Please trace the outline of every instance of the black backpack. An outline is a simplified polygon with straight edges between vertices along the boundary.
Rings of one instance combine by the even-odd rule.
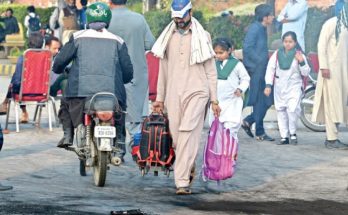
[[[147,167],[148,169],[152,166],[167,168],[171,167],[175,160],[175,153],[172,144],[172,138],[169,129],[169,124],[168,120],[166,116],[162,114],[153,113],[144,119],[142,124],[142,128],[140,144],[133,148],[132,152],[133,158],[137,163],[141,169]]]
[[[29,21],[29,27],[28,27],[30,32],[35,32],[39,31],[41,27],[40,26],[40,20],[36,14],[34,17],[30,16]]]

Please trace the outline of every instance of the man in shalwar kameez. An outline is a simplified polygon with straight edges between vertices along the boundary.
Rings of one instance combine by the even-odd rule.
[[[297,37],[298,42],[303,51],[305,50],[305,39],[304,35],[305,31],[306,23],[307,18],[308,4],[306,0],[289,0],[285,7],[283,8],[281,12],[277,18],[277,21],[283,23],[282,28],[282,37],[286,32],[291,31],[295,32]]]
[[[343,144],[338,138],[338,125],[341,123],[348,124],[348,4],[345,0],[344,6],[335,17],[331,18],[324,23],[320,35],[318,45],[318,50],[319,64],[320,68],[314,102],[312,120],[318,122],[325,122],[327,138],[324,145],[328,148],[335,148],[346,149],[347,145]]]
[[[174,168],[174,176],[177,189],[176,193],[180,195],[191,194],[190,185],[192,181],[195,167],[195,161],[199,148],[201,132],[202,132],[207,105],[210,99],[215,115],[218,116],[220,111],[218,104],[216,93],[217,83],[217,75],[214,58],[214,53],[209,35],[192,15],[192,6],[190,0],[173,0],[171,9],[173,21],[166,27],[152,48],[152,52],[161,59],[157,90],[157,98],[153,105],[154,111],[162,111],[166,107],[168,114],[170,130],[176,152],[176,160]]]
[[[134,69],[133,80],[129,83],[125,85],[127,96],[127,103],[126,128],[130,136],[128,144],[132,144],[134,135],[141,130],[140,126],[142,121],[142,117],[148,114],[148,107],[149,103],[148,96],[148,75],[145,52],[151,49],[155,41],[155,39],[144,17],[139,14],[129,10],[126,5],[127,0],[109,0],[112,16],[108,30],[112,33],[122,38],[127,45],[128,50]],[[126,152],[125,142],[124,137],[117,139],[117,145],[124,151],[119,154],[123,158]],[[125,129],[123,132],[125,137]]]

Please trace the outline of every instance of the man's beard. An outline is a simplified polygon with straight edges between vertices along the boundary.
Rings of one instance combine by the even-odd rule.
[[[187,25],[188,27],[191,22],[191,17],[188,21],[184,22],[175,22],[177,28],[182,29],[186,29]]]

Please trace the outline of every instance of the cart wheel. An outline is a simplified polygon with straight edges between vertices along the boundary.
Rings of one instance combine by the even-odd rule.
[[[154,176],[158,176],[158,171],[154,171]]]

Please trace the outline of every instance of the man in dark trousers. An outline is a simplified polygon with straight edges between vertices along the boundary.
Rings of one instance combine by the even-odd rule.
[[[126,101],[126,91],[124,85],[132,80],[133,76],[133,67],[128,52],[126,44],[120,37],[113,34],[107,30],[112,16],[109,8],[105,3],[97,2],[89,6],[86,13],[88,29],[75,32],[70,38],[69,42],[65,44],[55,58],[53,66],[53,72],[60,74],[64,71],[65,67],[72,62],[68,75],[67,84],[59,113],[59,117],[63,126],[64,136],[57,146],[63,148],[73,145],[74,128],[83,123],[83,110],[86,98],[100,92],[107,92],[115,94],[118,100],[120,107],[125,111],[127,106]],[[121,134],[120,130],[124,131],[124,112],[117,117],[116,126],[117,134]]]
[[[263,125],[263,120],[269,107],[273,104],[273,95],[266,97],[263,93],[265,86],[265,74],[268,62],[267,30],[266,27],[272,24],[274,17],[271,6],[262,3],[255,8],[255,21],[250,25],[243,44],[243,62],[251,78],[250,83],[249,99],[247,105],[253,107],[253,112],[243,120],[242,127],[251,138],[255,137],[251,131],[251,126],[254,122],[256,125],[256,139],[262,141],[264,140],[269,141],[274,141],[274,139],[266,134]]]
[[[3,144],[4,138],[3,140],[3,135],[1,125],[0,123],[0,152]],[[4,191],[9,190],[13,188],[12,186],[5,186],[0,183],[0,191]]]

